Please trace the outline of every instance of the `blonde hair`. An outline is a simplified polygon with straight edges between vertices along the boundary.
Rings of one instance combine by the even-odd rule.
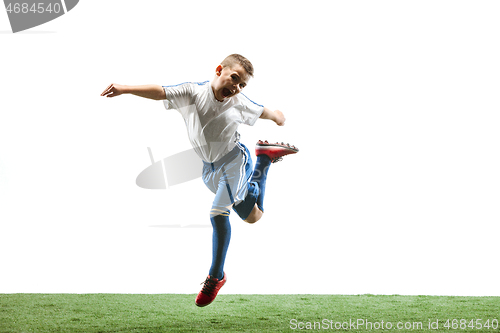
[[[234,64],[240,64],[251,77],[253,77],[254,73],[254,69],[252,64],[248,59],[241,55],[237,54],[231,54],[224,59],[221,64],[223,67],[227,67],[226,66],[231,68]]]

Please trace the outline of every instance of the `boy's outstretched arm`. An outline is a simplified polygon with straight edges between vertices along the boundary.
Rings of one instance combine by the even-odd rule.
[[[285,124],[285,120],[286,120],[282,112],[278,110],[273,111],[265,107],[264,106],[264,110],[260,118],[263,119],[268,119],[274,121],[278,126],[282,126]]]
[[[141,97],[156,100],[161,100],[166,99],[165,91],[162,86],[158,85],[144,85],[132,86],[116,84],[112,84],[106,88],[101,95],[107,97],[115,97],[124,94],[132,94]]]

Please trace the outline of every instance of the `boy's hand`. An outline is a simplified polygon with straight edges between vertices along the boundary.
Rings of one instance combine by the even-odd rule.
[[[275,120],[274,118],[275,123],[279,126],[284,126],[285,122],[286,118],[285,120],[284,114],[281,111],[277,110],[274,111],[275,116]]]
[[[125,93],[125,87],[124,85],[116,84],[111,84],[105,89],[101,95],[101,96],[110,97],[115,97]]]
[[[273,111],[269,109],[266,107],[264,107],[264,111],[260,117],[262,119],[268,119],[273,121],[279,126],[284,126],[286,120],[283,113],[281,111],[277,110]]]
[[[147,85],[130,85],[132,86],[116,84],[112,84],[107,87],[101,95],[107,97],[113,97],[118,96],[122,94],[130,94],[145,98],[156,100],[161,100],[166,99],[166,95],[163,87],[160,85],[151,84]]]

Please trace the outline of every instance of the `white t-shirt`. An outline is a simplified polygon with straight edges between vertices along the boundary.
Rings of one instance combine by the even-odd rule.
[[[240,93],[221,102],[215,98],[210,81],[199,83],[185,83],[174,86],[163,86],[166,96],[164,103],[166,109],[177,109],[183,117],[187,128],[189,139],[193,147],[202,160],[209,163],[217,161],[232,150],[239,140],[238,125],[243,124],[253,126],[264,110],[263,106],[255,103]]]

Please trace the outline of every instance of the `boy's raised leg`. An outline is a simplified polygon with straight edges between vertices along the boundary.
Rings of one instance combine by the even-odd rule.
[[[272,161],[267,155],[263,154],[257,156],[257,158],[255,167],[251,182],[257,182],[260,190],[256,203],[259,209],[264,212],[263,204],[265,193],[266,184],[268,172]]]
[[[299,150],[294,146],[276,143],[270,144],[266,141],[258,140],[255,151],[257,158],[257,160],[253,176],[250,182],[256,182],[259,184],[260,192],[257,201],[257,207],[264,213],[263,205],[268,171],[271,164],[282,160],[282,157],[291,154],[296,154]]]

